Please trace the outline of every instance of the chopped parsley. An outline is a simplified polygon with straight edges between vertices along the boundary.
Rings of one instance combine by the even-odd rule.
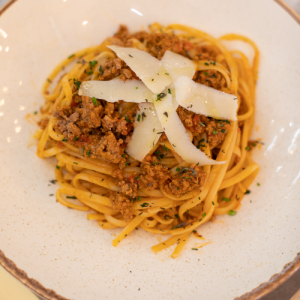
[[[210,74],[208,72],[204,72],[204,75],[208,76]]]
[[[99,68],[100,75],[103,75],[103,70],[101,64]]]
[[[74,78],[73,81],[77,88],[78,90],[80,88],[81,82],[79,81]]]
[[[70,59],[74,57],[76,55],[74,54],[71,55],[67,58]]]
[[[91,69],[97,64],[97,61],[95,60],[91,61],[90,60],[89,65]]]
[[[34,114],[37,114],[39,112],[35,111]]]
[[[125,154],[123,152],[122,157],[125,157]]]
[[[79,81],[74,78],[73,81],[77,88],[78,90],[80,88],[81,82]]]
[[[157,95],[157,97],[156,101],[159,101],[167,95],[165,93],[161,93]]]
[[[140,122],[141,116],[139,113],[137,120],[139,122]]]
[[[217,133],[217,130],[213,130],[213,135],[217,135],[218,131]]]
[[[126,162],[126,163],[123,164],[126,166],[130,165]]]
[[[93,71],[91,70],[86,73],[89,75],[93,74]]]
[[[67,138],[66,140],[65,138],[61,141],[66,142],[67,142]]]
[[[250,149],[248,145],[246,148],[245,146],[245,150],[248,151],[250,151],[248,150]]]
[[[89,149],[86,153],[86,155],[91,156],[91,153]]]
[[[198,250],[198,248],[190,248],[193,250]]]
[[[133,58],[133,56],[129,54],[129,57]]]
[[[260,183],[257,183],[257,186],[260,186]]]
[[[229,198],[224,197],[223,196],[222,201],[228,202],[232,200]]]
[[[215,74],[212,75],[214,76],[212,77],[217,78],[217,75]]]
[[[75,137],[74,140],[77,141],[78,141],[80,137]]]
[[[66,198],[71,199],[78,199],[74,196],[66,196]]]
[[[252,191],[248,190],[244,193],[246,194],[250,194],[251,192]]]
[[[126,115],[125,117],[124,117],[127,122],[130,123],[130,121]]]
[[[168,92],[170,95],[171,93],[171,89],[169,87]]]
[[[216,205],[214,204],[216,203],[212,202],[213,205]]]
[[[60,170],[60,166],[56,165],[56,169]]]
[[[178,168],[177,166],[176,171],[179,172],[180,170],[179,166]]]
[[[138,87],[135,88],[138,89]]]
[[[98,104],[97,99],[94,97],[92,97],[92,100],[93,104],[97,106]]]
[[[205,62],[204,64],[208,66],[209,66],[209,63]]]
[[[205,127],[205,124],[201,123],[198,124],[202,126]]]
[[[149,205],[149,203],[144,203],[139,206],[143,207],[148,207]]]
[[[202,216],[203,219],[206,215],[206,213],[203,213]]]
[[[237,212],[233,210],[230,210],[228,213],[228,215],[233,216],[235,216]]]
[[[222,129],[221,132],[224,133],[227,131],[224,129]]]
[[[78,165],[78,163],[76,162],[74,162],[72,163]]]
[[[168,151],[168,149],[164,144],[164,150],[167,151]]]

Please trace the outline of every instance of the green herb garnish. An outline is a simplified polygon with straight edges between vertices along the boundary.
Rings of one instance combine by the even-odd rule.
[[[224,197],[223,196],[222,201],[228,202],[232,200],[229,198]]]
[[[90,60],[89,65],[91,69],[97,64],[97,61],[95,60],[91,61]]]
[[[94,97],[92,97],[92,100],[93,104],[97,106],[98,104],[97,99]]]
[[[99,68],[100,75],[103,75],[103,72],[101,64]]]
[[[230,210],[228,213],[228,215],[233,216],[235,216],[237,212],[233,210]]]

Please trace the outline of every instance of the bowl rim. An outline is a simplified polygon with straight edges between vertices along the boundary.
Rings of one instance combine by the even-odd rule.
[[[46,288],[39,282],[33,278],[29,278],[26,272],[19,268],[17,266],[12,260],[5,256],[4,252],[0,250],[0,265],[14,277],[32,291],[39,296],[44,298],[46,300],[71,300],[56,293],[54,290]],[[255,300],[260,299],[264,296],[271,292],[286,281],[289,278],[297,271],[300,269],[300,251],[296,256],[294,260],[286,264],[283,268],[281,272],[275,274],[266,282],[261,284],[253,290],[233,299],[235,300]],[[281,7],[300,25],[300,15],[295,11],[287,4],[282,0],[272,0],[276,3]],[[9,0],[4,6],[0,7],[0,18],[4,12],[8,10],[12,5],[19,0]]]

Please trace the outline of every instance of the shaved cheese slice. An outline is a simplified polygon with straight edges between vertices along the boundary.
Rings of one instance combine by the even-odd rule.
[[[183,56],[167,50],[161,60],[162,65],[167,71],[171,77],[174,82],[179,78],[183,76],[187,76],[188,78],[192,79],[195,73],[196,69],[196,65],[194,62]]]
[[[167,94],[161,101],[154,101],[155,106],[158,118],[160,121],[164,131],[167,136],[169,141],[172,145],[177,153],[188,163],[199,163],[199,165],[211,165],[222,164],[226,162],[216,161],[211,159],[206,156],[201,150],[197,149],[191,141],[189,135],[186,130],[177,114],[176,109],[176,101],[173,100],[171,94]]]
[[[149,103],[139,103],[139,109],[136,115],[134,131],[131,139],[127,146],[126,150],[129,155],[135,159],[142,161],[144,158],[151,150],[157,142],[163,132],[160,122],[157,117],[156,111],[153,104]]]
[[[109,102],[116,102],[120,100],[123,100],[127,102],[133,102],[137,103],[146,102],[152,102],[153,94],[141,81],[137,80],[131,80],[123,81],[119,79],[114,79],[109,81],[90,81],[82,82],[80,87],[79,94],[84,96],[93,97],[105,100]]]
[[[208,116],[218,119],[223,119],[236,120],[237,104],[237,96],[225,93],[195,82],[189,78],[184,76],[176,80],[175,85],[176,95],[176,99],[179,104],[183,107],[198,114],[202,114]]]
[[[159,60],[155,58],[148,53],[144,51],[139,50],[135,48],[129,48],[112,45],[107,47],[114,51],[118,57],[122,59],[136,74],[145,84],[151,91],[157,94],[161,92],[165,87],[171,83],[171,78],[163,67]]]

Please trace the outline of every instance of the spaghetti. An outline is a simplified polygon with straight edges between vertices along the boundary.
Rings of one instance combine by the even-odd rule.
[[[72,55],[59,64],[50,75],[43,86],[42,92],[46,102],[41,108],[42,118],[39,131],[34,135],[39,141],[36,154],[41,158],[56,156],[55,177],[60,186],[56,193],[57,201],[70,208],[89,212],[87,216],[89,220],[96,220],[102,228],[108,229],[121,227],[121,231],[113,241],[115,247],[135,229],[141,228],[153,234],[172,235],[168,239],[152,247],[153,253],[177,244],[171,257],[175,258],[179,255],[192,232],[201,225],[221,214],[234,214],[246,191],[259,171],[259,165],[254,162],[251,157],[252,144],[249,140],[254,121],[255,101],[255,86],[258,71],[259,53],[254,43],[246,37],[230,34],[217,39],[199,30],[178,24],[169,25],[165,27],[155,23],[149,26],[150,32],[139,32],[131,35],[123,25],[114,36],[105,40],[101,45],[84,49]],[[193,143],[202,152],[218,161],[224,161],[224,164],[200,166],[184,162],[164,133],[142,161],[138,161],[126,154],[126,147],[134,129],[135,116],[139,113],[136,103],[123,102],[109,103],[101,99],[79,96],[78,91],[82,82],[93,80],[110,80],[117,77],[123,80],[139,79],[134,72],[107,47],[109,45],[132,47],[149,53],[160,60],[167,49],[179,54],[193,61],[197,67],[193,80],[197,82],[236,96],[238,102],[237,121],[218,120],[193,113],[179,106],[177,112]],[[252,66],[241,51],[227,51],[221,40],[240,40],[249,44],[254,48],[255,54]],[[48,92],[50,85],[58,76],[61,71],[65,73],[59,80],[52,93]],[[66,72],[68,65],[71,69]]]

